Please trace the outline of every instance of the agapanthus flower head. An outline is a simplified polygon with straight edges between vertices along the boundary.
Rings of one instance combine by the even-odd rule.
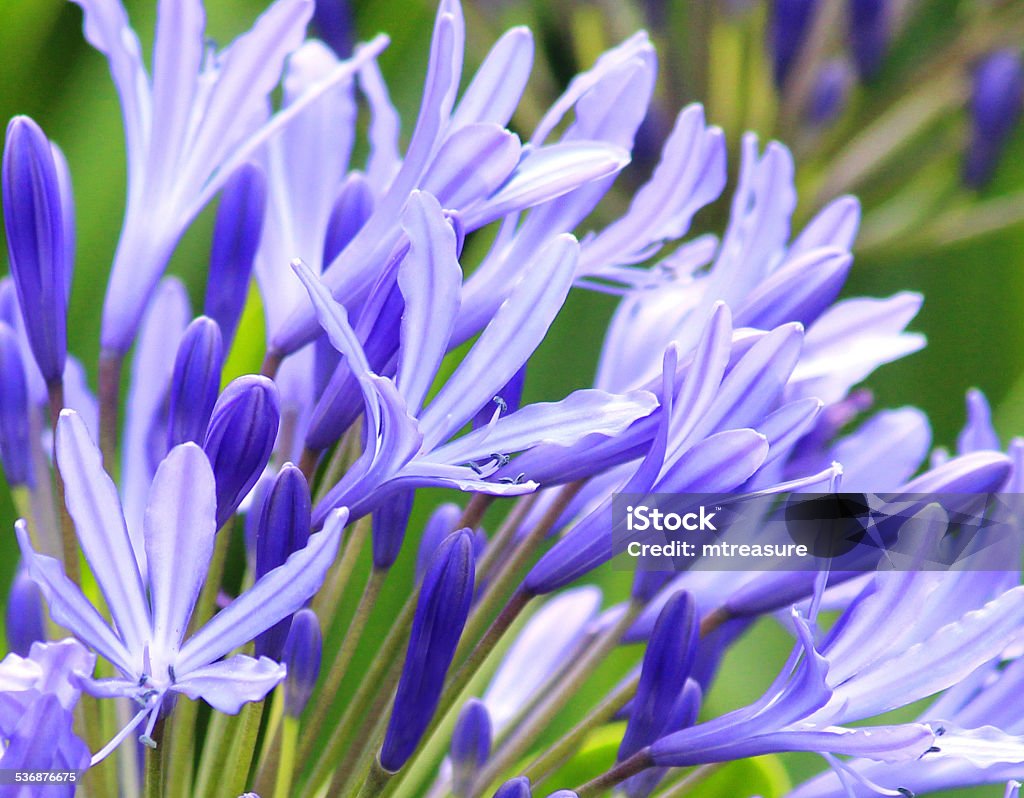
[[[285,677],[285,669],[271,659],[227,654],[301,608],[319,586],[336,553],[345,516],[343,510],[282,565],[269,572],[186,640],[187,628],[212,557],[217,524],[217,503],[213,472],[205,452],[193,443],[177,445],[159,465],[149,495],[144,532],[148,577],[145,583],[139,571],[114,485],[101,466],[100,455],[80,418],[72,411],[63,411],[57,431],[57,460],[66,488],[67,503],[83,553],[93,572],[114,621],[112,627],[64,573],[58,561],[34,551],[24,522],[18,523],[18,539],[29,574],[45,595],[51,616],[116,668],[117,677],[95,680],[84,674],[83,688],[99,697],[124,696],[142,704],[132,722],[97,756],[98,760],[148,716],[147,737],[151,734],[166,693],[181,693],[195,699],[200,697],[222,712],[237,713],[244,702],[259,700]]]
[[[62,379],[66,357],[66,323],[69,279],[69,260],[65,239],[69,222],[65,220],[59,173],[53,146],[36,123],[27,117],[16,117],[8,124],[3,157],[3,211],[11,270],[31,349],[44,379],[49,385]]]

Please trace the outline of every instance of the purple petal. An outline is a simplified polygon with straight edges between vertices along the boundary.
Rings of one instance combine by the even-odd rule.
[[[977,389],[971,389],[967,395],[967,408],[968,422],[957,438],[957,451],[961,454],[982,450],[1001,450],[1000,442],[992,424],[991,415],[991,409],[986,398],[982,392]]]
[[[46,598],[49,611],[54,621],[67,629],[126,674],[135,672],[132,658],[122,642],[77,586],[67,578],[60,563],[56,559],[38,554],[33,550],[24,520],[16,523],[16,532],[24,563],[31,577],[40,588]]]
[[[182,675],[215,661],[235,648],[248,642],[283,618],[300,610],[319,588],[336,555],[342,532],[348,517],[347,510],[339,510],[331,515],[322,531],[311,535],[306,546],[289,557],[285,564],[269,572],[220,612],[185,643],[179,652],[178,667]]]
[[[453,130],[468,124],[483,122],[490,122],[505,126],[511,118],[526,86],[533,61],[534,47],[532,34],[528,28],[520,26],[509,30],[494,44],[481,64],[461,98],[452,116],[451,123]]]
[[[687,451],[677,460],[666,467],[655,488],[659,493],[715,493],[733,490],[751,477],[763,463],[768,454],[769,444],[765,436],[751,429],[738,429],[717,433],[703,440]]]
[[[193,700],[202,699],[219,712],[237,714],[244,703],[260,701],[285,678],[286,670],[284,666],[266,657],[254,658],[244,655],[237,655],[227,659],[193,669],[183,678],[179,678],[172,687],[174,691],[183,693]]]
[[[155,655],[172,660],[183,639],[212,557],[216,528],[216,497],[213,472],[204,451],[193,443],[185,443],[174,448],[159,467],[150,490],[145,519],[145,538],[153,611],[153,639],[151,644]]]
[[[103,468],[100,452],[91,439],[83,421],[74,411],[63,410],[57,426],[57,461],[64,483],[66,504],[74,523],[78,539],[106,601],[119,632],[129,651],[141,651],[151,636],[149,605],[114,484]]]
[[[460,209],[487,198],[504,183],[520,160],[521,147],[517,136],[494,123],[476,123],[460,128],[445,139],[424,175],[421,185],[422,189],[436,196],[445,208]]]
[[[410,240],[410,250],[399,267],[398,284],[405,302],[396,382],[403,397],[413,414],[419,410],[446,353],[459,305],[463,273],[457,259],[455,234],[436,200],[429,194],[417,191],[412,194],[403,216],[403,226]]]
[[[500,418],[493,424],[474,431],[424,456],[424,461],[457,465],[488,458],[491,453],[515,453],[541,444],[561,446],[573,445],[582,436],[590,434],[616,435],[638,419],[650,415],[658,406],[656,396],[643,390],[619,396],[595,390],[575,391],[561,402],[531,404],[514,413]]]
[[[538,346],[561,307],[571,286],[578,254],[578,243],[570,236],[560,236],[553,241],[530,267],[444,386],[420,416],[426,447],[431,447],[445,440],[468,420],[510,380]]]

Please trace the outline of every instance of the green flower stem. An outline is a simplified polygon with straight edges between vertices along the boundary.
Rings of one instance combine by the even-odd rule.
[[[167,798],[190,798],[194,765],[194,756],[196,739],[195,728],[199,706],[197,702],[179,698],[169,721],[169,733],[165,736],[169,759],[174,765],[165,776]],[[130,753],[134,753],[129,746],[122,746]]]
[[[712,763],[699,766],[693,769],[677,782],[673,784],[660,794],[657,798],[681,798],[686,795],[694,788],[722,767],[726,763]]]
[[[393,774],[383,768],[375,756],[369,772],[361,788],[358,793],[357,798],[375,798],[379,796]]]
[[[98,393],[100,437],[100,446],[105,466],[112,478],[116,479],[118,439],[118,421],[121,375],[123,364],[123,356],[115,352],[103,351],[100,357],[98,379]]]
[[[84,738],[92,751],[98,750],[106,742],[103,738],[101,714],[101,701],[92,697],[83,695],[76,709]],[[89,769],[86,774],[86,786],[90,788],[89,793],[99,795],[116,795],[118,791],[117,776],[113,761],[109,758],[95,767]]]
[[[557,742],[542,753],[525,769],[523,774],[530,778],[532,783],[539,784],[580,747],[589,733],[612,719],[634,696],[639,682],[639,672],[625,680]]]
[[[303,735],[304,739],[298,758],[300,763],[304,763],[308,758],[332,707],[334,699],[338,693],[380,592],[387,571],[372,569],[348,627],[341,635],[341,644],[326,673],[326,678],[322,683],[318,692],[320,699],[312,702],[314,709]],[[337,572],[347,568],[351,573],[351,566],[345,562],[349,557],[347,549]],[[335,631],[333,623],[328,638],[335,638]]]
[[[285,716],[281,725],[280,744],[280,753],[273,792],[273,798],[288,798],[292,795],[291,788],[294,775],[296,747],[299,729],[299,719],[289,716]]]
[[[325,784],[345,752],[345,745],[351,735],[358,731],[366,715],[366,710],[379,692],[388,694],[397,682],[402,667],[401,648],[406,642],[415,612],[417,593],[413,593],[393,623],[384,641],[373,658],[368,669],[363,675],[341,718],[332,731],[330,736],[300,794],[314,794],[311,786]],[[297,767],[302,768],[306,762],[301,751],[312,749],[313,742],[304,726],[303,731],[304,742],[299,754]]]
[[[280,684],[277,689],[269,696],[270,710],[257,762],[258,766],[254,783],[253,791],[259,795],[270,795],[273,788],[280,763],[282,743],[284,710],[284,686]],[[294,750],[291,757],[294,761]]]
[[[163,720],[159,719],[156,724],[151,737],[156,747],[145,751],[144,760],[144,798],[163,798],[164,794],[163,776],[165,753],[162,743],[163,737]]]
[[[605,773],[575,789],[579,798],[590,798],[604,794],[628,778],[641,772],[653,766],[653,761],[647,749],[643,749],[632,756],[617,764]]]
[[[246,789],[267,700],[249,703],[241,709],[230,756],[228,789],[224,794],[232,797],[241,795]]]
[[[232,728],[234,717],[215,711],[210,717],[198,770],[192,795],[199,796],[211,795],[213,786],[221,779],[228,767],[234,730]]]
[[[611,651],[616,647],[625,631],[632,625],[642,608],[641,604],[633,602],[614,625],[605,630],[575,662],[566,673],[560,684],[551,689],[511,735],[500,746],[494,753],[470,790],[470,796],[480,795],[528,752],[536,740]]]
[[[189,626],[189,635],[192,634],[213,616],[216,606],[216,601],[222,582],[230,541],[231,528],[227,523],[217,534],[213,553],[207,575],[196,604]]]
[[[516,531],[540,495],[536,492],[517,499],[508,515],[488,542],[483,554],[478,563],[476,569],[478,581],[489,573],[514,537]]]

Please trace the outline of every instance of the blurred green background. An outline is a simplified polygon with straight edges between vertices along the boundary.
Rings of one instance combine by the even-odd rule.
[[[853,186],[866,202],[865,229],[846,294],[883,296],[905,288],[923,292],[926,302],[912,328],[929,336],[926,350],[882,369],[868,381],[880,407],[915,404],[929,413],[936,445],[951,445],[963,420],[963,395],[969,386],[983,387],[996,410],[997,427],[1004,438],[1024,431],[1024,225],[1015,223],[1024,215],[1024,135],[1014,135],[994,183],[978,195],[959,186],[960,155],[968,126],[961,97],[913,129],[915,134]],[[514,126],[525,131],[577,70],[587,67],[601,50],[646,24],[652,10],[659,15],[652,33],[662,58],[657,104],[668,115],[690,100],[707,102],[709,121],[725,127],[733,157],[741,131],[752,127],[765,139],[779,133],[796,149],[801,200],[798,219],[805,220],[831,192],[827,181],[833,164],[847,162],[859,141],[901,117],[911,96],[928,96],[936,62],[945,64],[961,92],[971,59],[956,52],[957,36],[976,22],[974,4],[940,0],[920,4],[894,44],[878,81],[855,89],[846,112],[829,130],[810,133],[780,111],[770,83],[763,45],[765,2],[628,3],[621,0],[483,0],[464,3],[469,31],[467,75],[501,31],[512,24],[529,24],[537,34],[538,54],[534,77]],[[0,9],[0,115],[29,114],[62,146],[70,162],[77,205],[77,263],[69,325],[69,347],[95,375],[101,302],[123,210],[125,173],[119,106],[103,59],[83,41],[79,8],[62,0],[3,0]],[[362,0],[351,7],[360,39],[383,30],[393,42],[381,63],[408,135],[417,109],[435,4],[429,0]],[[605,323],[615,304],[608,296],[577,291],[531,367],[526,390],[530,400],[558,397],[592,379]],[[718,710],[756,697],[773,674],[749,663],[780,662],[787,638],[768,621],[731,654],[710,705]],[[185,278],[197,307],[203,290],[211,217],[208,211],[194,226],[175,255],[171,271]],[[244,29],[266,4],[263,0],[207,0],[208,34],[222,44]],[[230,361],[233,374],[258,369],[263,340],[258,314],[251,314]],[[743,772],[708,793],[735,794],[778,792],[781,777],[771,767]],[[125,0],[147,52],[155,17],[155,0]],[[728,199],[698,217],[694,232],[720,232]],[[980,47],[1016,43],[1020,28],[987,26]],[[14,563],[13,535],[0,538],[0,586],[8,582]],[[620,179],[620,190],[607,206],[621,209],[645,166]],[[622,573],[599,576],[614,595],[626,588]],[[788,763],[795,774],[821,766],[801,758]],[[606,675],[588,689],[595,696],[614,675]],[[4,527],[10,530],[13,510],[0,506]],[[416,513],[421,519],[431,501],[424,501]],[[469,244],[469,261],[481,250]]]

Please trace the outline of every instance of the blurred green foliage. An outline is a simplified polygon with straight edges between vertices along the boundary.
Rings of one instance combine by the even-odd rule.
[[[965,115],[956,109],[925,129],[862,186],[874,234],[859,253],[847,294],[886,295],[905,288],[921,291],[927,300],[914,328],[928,335],[928,349],[881,370],[869,381],[880,406],[919,405],[932,417],[936,444],[950,445],[963,420],[963,394],[970,385],[984,388],[997,410],[997,424],[1004,437],[1024,430],[1024,324],[1024,226],[975,236],[995,219],[1022,213],[1012,202],[1024,189],[1024,136],[1016,136],[994,184],[979,198],[958,187],[959,153],[965,130]],[[77,204],[78,252],[69,324],[69,346],[95,377],[100,314],[107,274],[118,235],[124,200],[125,171],[119,107],[103,59],[82,40],[80,10],[63,0],[3,0],[0,22],[0,115],[31,114],[64,150],[71,165]],[[662,54],[659,103],[708,102],[709,120],[725,127],[734,154],[740,131],[751,124],[765,137],[778,130],[760,39],[745,28],[708,22],[704,1],[670,4],[665,25],[652,32]],[[513,124],[525,131],[577,70],[588,66],[599,52],[644,24],[641,8],[613,0],[467,0],[467,75],[503,28],[528,23],[538,35],[538,55],[533,82]],[[797,171],[804,198],[798,215],[807,219],[834,158],[872,122],[899,107],[900,87],[957,33],[962,4],[940,0],[926,4],[891,53],[879,83],[854,95],[850,110],[822,146],[828,157]],[[527,398],[554,399],[591,381],[613,298],[577,291],[529,369]],[[354,6],[360,38],[385,30],[393,42],[381,62],[408,136],[418,105],[434,8],[430,0],[363,0]],[[709,698],[710,711],[720,712],[756,697],[771,678],[761,663],[780,662],[789,645],[785,634],[768,620],[726,658],[719,686]],[[701,795],[778,795],[787,783],[773,760],[744,770],[726,768],[701,787]],[[198,220],[174,256],[171,271],[185,279],[197,308],[202,297],[211,220],[209,211]],[[261,0],[208,0],[209,35],[222,43],[235,36],[266,4]],[[228,366],[230,376],[257,369],[263,346],[260,310],[254,293]],[[410,583],[414,546],[407,546],[376,616],[382,622],[394,612]],[[155,17],[155,0],[125,0],[147,53]],[[628,649],[582,693],[582,702],[599,695],[639,654]],[[13,535],[0,537],[0,585],[7,585],[14,562]],[[611,597],[623,596],[629,585],[623,573],[599,574]],[[700,217],[718,233],[728,201]],[[416,524],[441,497],[433,491],[417,501]],[[586,756],[607,756],[608,739],[591,740]],[[470,262],[483,251],[483,241],[470,241],[466,254]],[[4,505],[0,518],[9,530],[14,510]],[[628,199],[624,192],[610,203],[620,209]],[[793,135],[798,155],[804,143],[797,130]],[[754,9],[754,21],[763,25],[763,10]],[[820,764],[796,764],[798,773]],[[338,616],[350,613],[352,595]],[[372,644],[359,657],[372,657]]]

